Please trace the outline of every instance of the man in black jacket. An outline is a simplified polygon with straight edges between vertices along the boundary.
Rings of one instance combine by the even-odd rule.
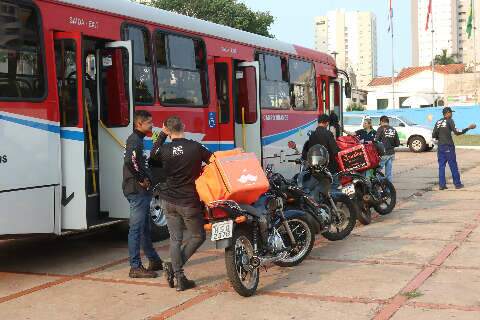
[[[160,191],[160,197],[162,201],[162,205],[166,212],[167,223],[170,235],[170,252],[171,262],[164,263],[165,274],[169,286],[173,288],[175,277],[177,291],[181,291],[195,287],[195,282],[188,279],[184,274],[183,267],[188,260],[204,242],[206,237],[203,226],[204,222],[201,203],[195,185],[195,181],[200,175],[203,162],[208,163],[212,153],[196,141],[185,139],[184,134],[184,125],[179,117],[173,116],[165,120],[163,128],[151,152],[151,161],[160,161],[165,171],[167,189]],[[184,226],[191,235],[186,244],[182,247]],[[172,139],[172,143],[164,144],[168,136]]]
[[[309,148],[317,144],[319,144],[325,147],[329,153],[329,163],[328,168],[331,173],[337,173],[338,169],[337,163],[335,158],[340,150],[337,144],[332,132],[328,130],[330,119],[328,115],[325,114],[318,117],[318,126],[314,132],[310,135],[309,139],[305,144],[302,151],[302,159],[306,159]]]
[[[381,158],[380,166],[385,168],[385,175],[390,182],[392,182],[393,176],[393,162],[395,158],[395,147],[399,147],[400,143],[397,131],[389,125],[389,118],[386,116],[382,116],[380,119],[380,126],[377,131],[375,138],[375,142],[376,141],[382,142],[385,148],[385,154]]]
[[[143,140],[147,133],[152,132],[152,117],[150,113],[142,110],[134,113],[134,131],[129,137],[126,142],[126,150],[124,155],[123,178],[122,188],[125,196],[130,204],[130,215],[128,240],[129,258],[131,267],[129,276],[133,278],[153,278],[157,276],[157,271],[163,268],[161,259],[153,247],[151,238],[150,211],[150,204],[152,197],[150,189],[151,183],[151,177],[147,163],[147,159],[144,153],[144,145]],[[140,245],[149,261],[149,265],[147,269],[143,267],[140,255]]]

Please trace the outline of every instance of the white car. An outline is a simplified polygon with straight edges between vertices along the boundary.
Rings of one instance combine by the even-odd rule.
[[[389,116],[390,126],[394,127],[397,130],[401,144],[409,147],[411,151],[416,152],[431,151],[435,145],[432,136],[432,129],[419,125],[401,116]],[[343,123],[345,131],[353,132],[363,128],[363,122],[366,117],[372,119],[372,124],[375,130],[377,130],[380,122],[380,116],[371,116],[363,114],[344,114],[343,119]]]

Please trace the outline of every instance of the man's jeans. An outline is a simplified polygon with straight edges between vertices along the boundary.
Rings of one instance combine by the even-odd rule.
[[[166,213],[167,223],[170,235],[170,254],[172,266],[176,277],[183,273],[183,267],[188,260],[204,242],[206,238],[204,227],[204,220],[201,208],[192,208],[179,206],[162,200],[162,206]],[[184,229],[185,227],[190,237],[185,245],[182,247]]]
[[[439,145],[437,153],[438,158],[439,170],[439,187],[445,187],[446,185],[445,170],[447,162],[450,168],[452,175],[453,181],[455,186],[459,186],[462,184],[461,181],[456,158],[456,153],[454,145]]]
[[[140,246],[143,250],[148,259],[152,261],[157,261],[161,259],[153,247],[151,236],[150,211],[150,204],[152,197],[148,194],[133,194],[126,197],[130,204],[130,219],[129,224],[128,245],[130,266],[133,268],[139,268],[142,264],[140,253]]]
[[[384,168],[385,174],[385,175],[390,182],[393,182],[393,173],[392,175],[393,167],[393,162],[395,158],[395,157],[394,153],[393,155],[385,155],[381,157],[380,166],[382,168]]]

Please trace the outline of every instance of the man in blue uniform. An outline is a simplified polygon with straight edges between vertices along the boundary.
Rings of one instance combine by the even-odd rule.
[[[454,184],[456,189],[460,189],[464,187],[461,181],[456,158],[455,145],[452,136],[452,132],[456,135],[463,135],[468,131],[476,128],[476,124],[472,124],[468,127],[460,131],[456,127],[452,117],[453,110],[449,107],[445,107],[443,110],[443,115],[444,117],[436,122],[432,135],[433,138],[438,140],[438,154],[437,152],[439,168],[439,190],[447,190],[445,174],[445,168],[448,161],[448,163],[451,171]]]

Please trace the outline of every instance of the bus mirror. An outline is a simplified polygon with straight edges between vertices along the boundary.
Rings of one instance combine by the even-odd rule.
[[[351,98],[352,88],[351,89],[351,85],[348,81],[346,84],[345,82],[345,86],[344,91],[345,89],[345,94],[346,98]]]

